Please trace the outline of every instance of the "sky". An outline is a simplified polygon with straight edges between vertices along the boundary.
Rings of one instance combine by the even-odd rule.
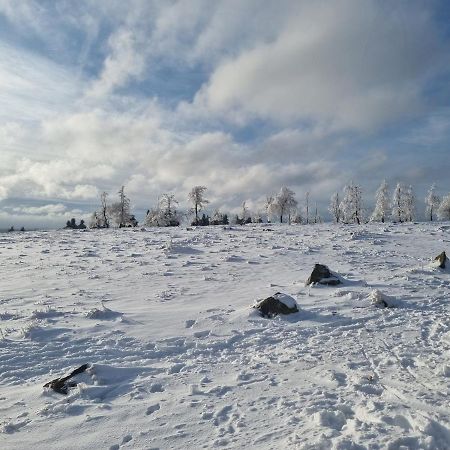
[[[275,194],[285,185],[294,190],[302,206],[306,191],[324,217],[330,197],[351,181],[361,185],[367,210],[372,207],[375,190],[384,178],[393,188],[398,181],[414,186],[419,217],[423,214],[425,193],[434,181],[441,196],[450,192],[450,6],[446,0],[307,0],[192,0],[186,1],[96,0],[0,0],[0,227],[62,227],[70,217],[85,217],[99,206],[99,193],[106,191],[113,202],[123,184],[139,220],[163,193],[174,193],[182,209],[188,207],[188,193],[194,185],[206,185],[210,211],[236,212],[243,201],[253,210],[262,209],[266,195]]]

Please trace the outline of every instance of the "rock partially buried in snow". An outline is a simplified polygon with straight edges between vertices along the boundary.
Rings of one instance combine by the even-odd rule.
[[[437,263],[439,268],[444,269],[445,269],[446,265],[446,263],[448,260],[448,259],[444,250],[441,254],[440,254],[434,259],[435,263]]]
[[[277,293],[272,296],[258,302],[254,307],[259,310],[262,316],[269,318],[273,317],[279,314],[283,314],[285,315],[295,313],[299,311],[298,306],[294,298],[286,294],[281,293]]]
[[[398,306],[397,304],[397,300],[393,297],[387,295],[378,290],[374,290],[369,294],[369,298],[370,300],[372,305],[381,308],[392,308]]]
[[[66,376],[55,379],[45,384],[44,387],[49,388],[60,394],[67,395],[70,388],[75,387],[78,383],[74,381],[68,381],[73,377],[86,371],[90,366],[89,364],[84,364],[71,372]]]
[[[315,264],[313,271],[306,282],[306,285],[309,285],[313,283],[318,283],[324,285],[337,285],[342,282],[335,276],[332,273],[326,265],[319,264]]]

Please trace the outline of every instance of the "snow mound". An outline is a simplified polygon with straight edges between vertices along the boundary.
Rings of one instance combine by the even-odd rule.
[[[165,253],[172,254],[201,254],[202,252],[201,250],[185,245],[177,244],[172,242],[167,245],[165,249]]]
[[[397,299],[393,297],[387,295],[376,289],[372,291],[371,291],[368,297],[371,302],[372,305],[377,307],[386,308],[391,308],[399,306],[399,303]]]
[[[123,316],[123,313],[111,310],[112,309],[106,308],[102,303],[102,307],[101,309],[95,308],[91,310],[86,313],[86,317],[90,319],[101,320],[114,320]]]

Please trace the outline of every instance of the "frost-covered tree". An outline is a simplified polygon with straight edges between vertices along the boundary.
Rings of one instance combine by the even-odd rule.
[[[393,194],[392,203],[392,216],[393,220],[402,223],[405,219],[404,200],[404,196],[405,188],[401,183],[397,183],[396,187]]]
[[[425,199],[426,209],[426,218],[431,221],[435,220],[436,215],[438,208],[439,210],[440,202],[440,198],[436,193],[435,191],[436,187],[434,183],[430,188]]]
[[[297,224],[302,224],[304,219],[303,218],[301,212],[297,209],[293,212],[292,219],[292,223]]]
[[[350,184],[344,187],[344,197],[340,205],[341,210],[343,219],[345,223],[355,223],[360,224],[363,220],[362,192],[360,187],[352,182]]]
[[[257,211],[253,213],[251,217],[251,221],[254,223],[263,223],[263,210],[262,212],[259,208]]]
[[[90,219],[89,226],[91,228],[109,228],[110,224],[109,223],[110,218],[109,215],[110,211],[107,202],[107,198],[108,194],[106,192],[102,192],[100,196],[100,200],[101,204],[100,208],[92,214]]]
[[[381,184],[377,190],[375,196],[375,207],[370,220],[374,222],[379,222],[380,220],[383,224],[387,219],[390,212],[389,188],[386,180],[383,180]]]
[[[450,194],[449,194],[445,196],[444,196],[441,201],[437,212],[438,216],[439,219],[447,221],[450,220]]]
[[[114,203],[110,205],[108,209],[109,215],[116,224],[120,227],[135,226],[136,222],[133,215],[130,212],[130,202],[129,198],[125,195],[125,188],[126,187],[122,186],[118,193],[119,195],[119,202]]]
[[[100,196],[101,205],[100,214],[101,219],[102,223],[102,227],[107,228],[109,228],[108,208],[107,201],[108,193],[106,192],[102,192]]]
[[[192,210],[195,214],[195,224],[199,223],[198,213],[205,205],[210,202],[206,199],[205,200],[204,194],[207,189],[205,186],[194,186],[190,192],[188,197],[191,202],[193,206]]]
[[[265,200],[264,208],[266,212],[267,218],[267,220],[270,224],[271,220],[272,222],[273,216],[276,212],[276,201],[274,195],[270,195],[266,197],[266,202]]]
[[[227,225],[229,224],[229,220],[227,214],[222,214],[219,210],[215,210],[210,220],[210,224],[213,225]]]
[[[99,216],[97,211],[96,211],[94,212],[93,212],[90,218],[89,225],[90,228],[101,228],[101,220]]]
[[[334,223],[339,223],[341,218],[341,213],[339,195],[336,191],[331,197],[330,200],[330,204],[328,210],[330,213],[333,219]]]
[[[287,187],[283,186],[280,191],[276,198],[276,203],[278,211],[280,218],[280,222],[283,223],[283,216],[288,215],[290,224],[291,215],[293,211],[297,206],[297,202],[295,199],[295,193]]]
[[[394,191],[392,202],[392,214],[393,220],[401,223],[402,222],[410,221],[414,220],[415,212],[415,198],[412,186],[405,186],[401,183],[397,183],[396,187]]]
[[[403,207],[405,215],[405,221],[407,221],[412,222],[415,218],[415,205],[416,201],[415,196],[413,189],[411,185],[410,185],[405,189],[404,193],[403,200],[404,207]]]
[[[176,206],[178,205],[178,202],[173,194],[168,194],[166,193],[162,195],[160,199],[159,204],[160,209],[164,212],[165,216],[170,220],[177,216]]]
[[[248,219],[251,223],[251,215],[249,210],[247,206],[246,205],[246,201],[244,201],[241,206],[241,219],[242,223],[246,223]]]
[[[306,220],[306,224],[309,224],[309,200],[310,194],[308,190],[305,194],[305,202]]]
[[[148,226],[156,226],[160,227],[177,226],[180,224],[180,218],[175,206],[179,204],[178,203],[173,194],[164,194],[160,197],[157,208],[148,211],[145,220],[145,224]]]

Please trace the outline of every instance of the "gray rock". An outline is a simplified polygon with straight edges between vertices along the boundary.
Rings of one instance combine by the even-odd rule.
[[[313,283],[318,283],[324,285],[337,285],[341,283],[341,282],[337,277],[332,274],[327,266],[320,264],[315,264],[313,271],[306,282],[306,285],[309,285]]]

